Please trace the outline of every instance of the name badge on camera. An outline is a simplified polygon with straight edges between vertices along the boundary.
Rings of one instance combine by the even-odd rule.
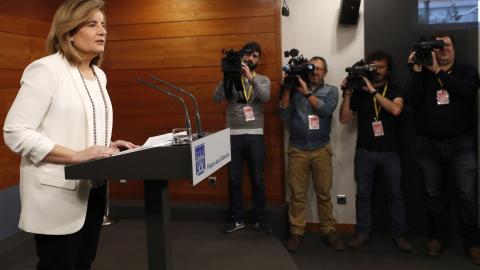
[[[319,117],[316,115],[309,115],[308,117],[309,125],[309,129],[312,130],[318,130],[319,128]]]
[[[243,110],[245,118],[246,121],[250,121],[255,120],[253,110],[251,106],[245,106],[244,108],[243,106]]]
[[[447,90],[442,90],[444,89],[437,91],[437,104],[440,105],[444,105],[449,104],[449,95]]]
[[[374,118],[375,120],[372,124],[375,137],[384,136],[384,131],[383,127],[382,122],[377,120],[377,118]]]

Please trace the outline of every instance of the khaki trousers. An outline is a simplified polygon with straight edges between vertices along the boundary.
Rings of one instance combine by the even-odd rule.
[[[291,195],[289,207],[290,232],[303,236],[306,225],[306,195],[308,188],[309,174],[312,172],[313,185],[317,200],[318,214],[321,226],[321,233],[325,235],[331,231],[335,231],[336,220],[333,215],[333,205],[331,199],[330,191],[332,184],[333,171],[332,162],[333,151],[330,143],[324,147],[312,150],[300,150],[289,145],[287,155],[288,153],[289,161],[287,175],[287,180],[291,191]]]

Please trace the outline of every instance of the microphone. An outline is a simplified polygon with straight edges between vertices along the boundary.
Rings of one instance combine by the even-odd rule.
[[[167,91],[155,86],[155,85],[149,83],[142,80],[137,77],[136,79],[141,82],[158,90],[168,95],[178,99],[182,102],[184,107],[185,113],[185,118],[187,131],[187,135],[190,137],[192,137],[192,132],[190,120],[188,116],[187,109],[185,102],[179,97]]]
[[[196,115],[197,133],[198,138],[204,137],[202,132],[200,118],[199,114],[198,107],[196,100],[193,95],[180,88],[170,84],[151,75],[148,75],[152,78],[160,82],[177,90],[181,92],[190,96],[193,100],[195,104]]]

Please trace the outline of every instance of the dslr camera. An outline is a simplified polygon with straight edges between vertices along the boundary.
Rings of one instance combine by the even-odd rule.
[[[307,82],[308,80],[308,73],[315,71],[315,65],[309,63],[309,60],[303,57],[303,55],[299,55],[299,51],[296,49],[292,49],[289,51],[285,51],[284,54],[285,57],[291,57],[287,65],[283,66],[282,69],[287,75],[285,79],[284,84],[286,88],[297,88],[301,85],[296,75],[299,75],[301,79]]]
[[[224,49],[223,48],[222,53],[223,54],[227,55],[226,56],[222,58],[221,62],[222,68],[222,72],[233,76],[240,76],[241,64],[241,63],[246,61],[243,59],[243,55],[244,55],[242,51],[237,51],[233,49],[228,50]]]
[[[374,64],[370,64],[370,65],[365,64],[364,60],[362,59],[354,64],[352,67],[348,67],[344,70],[348,73],[346,89],[359,90],[361,90],[366,84],[363,78],[364,77],[369,77],[371,71],[376,71],[378,67]]]
[[[431,53],[433,49],[443,49],[444,45],[445,45],[443,40],[437,40],[427,41],[425,35],[419,35],[416,42],[413,43],[413,51],[415,52],[414,63],[420,65],[425,65],[423,64],[429,65],[433,63],[433,59]]]

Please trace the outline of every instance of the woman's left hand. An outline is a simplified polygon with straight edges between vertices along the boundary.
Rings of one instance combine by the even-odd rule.
[[[134,144],[133,143],[121,140],[117,140],[117,141],[111,143],[109,147],[109,148],[121,150],[136,148],[140,147],[139,146]]]

